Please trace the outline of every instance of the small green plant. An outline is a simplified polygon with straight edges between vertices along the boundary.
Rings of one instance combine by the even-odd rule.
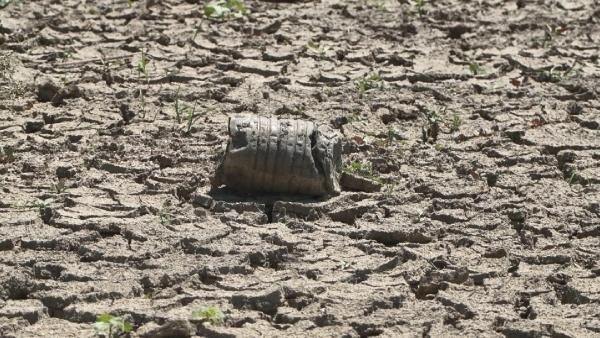
[[[208,18],[218,19],[222,19],[227,18],[232,16],[238,18],[243,16],[247,13],[247,9],[241,0],[215,0],[206,4],[203,9],[204,15]]]
[[[141,77],[141,73],[142,75],[143,73],[147,80],[148,78],[148,74],[147,65],[148,65],[150,61],[147,57],[144,51],[142,49],[141,56],[141,57],[137,64],[138,77]]]
[[[27,202],[27,203],[15,206],[18,209],[37,209],[41,211],[45,209],[50,207],[50,205],[54,202],[54,198],[49,198],[47,199],[42,199],[44,200],[39,199]]]
[[[372,175],[373,171],[371,162],[365,161],[354,161],[350,163],[345,167],[344,166],[344,171],[348,173],[361,175],[362,176],[367,176]]]
[[[0,8],[3,8],[7,6],[12,2],[14,1],[12,0],[0,0]]]
[[[344,167],[343,170],[346,173],[358,175],[371,180],[375,182],[383,184],[383,180],[379,177],[375,176],[372,164],[370,161],[353,161]]]
[[[415,13],[419,16],[421,16],[424,12],[424,8],[426,0],[415,0],[413,1],[414,13]]]
[[[576,184],[585,185],[589,184],[589,181],[585,178],[578,174],[576,170],[575,169],[571,169],[564,175],[566,182],[570,185]]]
[[[402,139],[402,135],[399,134],[394,128],[390,127],[388,127],[387,131],[385,135],[386,135],[385,142],[386,140],[386,145],[390,145],[395,141],[403,140]]]
[[[355,80],[354,82],[358,89],[360,97],[363,97],[364,93],[369,90],[374,89],[383,89],[383,81],[381,77],[378,73],[371,73]]]
[[[473,60],[472,59],[469,63],[468,68],[470,72],[474,75],[479,75],[484,73],[484,71],[477,61]]]
[[[175,95],[175,101],[174,106],[176,117],[176,121],[179,125],[181,123],[182,119],[182,107],[180,104],[179,96],[180,90],[180,86],[179,86]]]
[[[192,107],[188,107],[187,109],[186,124],[186,134],[189,135],[191,131],[193,124],[193,123],[202,115],[196,114],[196,103],[198,102],[194,102],[194,104]]]
[[[402,141],[402,135],[397,132],[393,127],[389,126],[388,127],[385,133],[372,133],[366,132],[366,135],[372,136],[378,139],[373,142],[378,146],[383,147],[387,147],[391,146],[394,142],[398,141]]]
[[[445,145],[439,143],[435,143],[437,144],[434,144],[434,149],[439,152],[445,152],[447,149]]]
[[[328,48],[319,43],[312,40],[309,40],[307,44],[308,48],[309,48],[314,52],[320,56],[323,57],[328,49]]]
[[[106,313],[97,316],[96,321],[93,325],[94,330],[97,336],[107,338],[113,338],[122,337],[128,334],[132,330],[132,326],[129,322],[124,320],[120,317],[116,316]]]
[[[198,319],[200,319],[215,326],[219,326],[223,324],[225,320],[225,316],[223,312],[217,308],[213,306],[214,307],[209,307],[200,309],[193,312],[193,316]]]
[[[59,179],[57,182],[52,184],[52,189],[55,193],[60,194],[65,192],[67,188],[65,179]]]
[[[171,207],[171,203],[168,199],[162,204],[161,208],[158,213],[161,225],[165,226],[166,225],[171,225],[172,221]]]
[[[457,113],[459,112],[453,111],[452,114],[452,116],[448,124],[449,128],[452,133],[458,132],[463,123],[462,118],[461,120],[460,114]]]

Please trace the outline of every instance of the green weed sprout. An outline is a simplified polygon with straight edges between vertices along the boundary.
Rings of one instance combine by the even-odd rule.
[[[194,317],[205,321],[215,326],[223,325],[225,318],[225,316],[223,312],[217,308],[213,306],[213,307],[204,308],[194,311],[193,314]]]
[[[144,74],[146,78],[146,81],[148,78],[148,73],[147,66],[150,61],[142,49],[140,61],[139,59],[137,66],[138,75]]]
[[[187,111],[186,126],[186,134],[189,134],[191,131],[191,129],[195,120],[199,118],[200,116],[196,114],[196,102],[195,101],[193,107],[188,107]]]
[[[414,9],[416,13],[420,16],[423,14],[423,10],[425,5],[425,0],[414,0]]]
[[[383,89],[383,81],[381,77],[378,73],[371,73],[373,74],[366,75],[362,78],[359,78],[354,81],[355,84],[359,90],[360,97],[362,97],[367,90],[374,89]]]
[[[206,4],[203,9],[204,15],[209,18],[222,19],[231,16],[237,17],[241,17],[247,13],[247,9],[241,0],[215,0]]]
[[[14,1],[12,0],[0,0],[0,8],[3,8],[7,6],[12,2]]]
[[[379,177],[375,176],[373,170],[372,163],[368,161],[353,161],[343,168],[343,171],[350,174],[355,174],[369,179],[375,182],[383,184],[383,180]]]
[[[470,72],[474,75],[477,75],[482,74],[485,72],[481,66],[480,67],[479,63],[474,60],[471,60],[469,63],[468,67]]]
[[[314,52],[318,54],[319,56],[323,57],[328,49],[321,44],[317,42],[310,40],[307,43],[308,48],[309,48]]]
[[[65,192],[67,188],[66,183],[64,179],[59,179],[58,182],[52,184],[52,188],[55,193],[60,194]]]
[[[177,89],[176,95],[175,98],[175,107],[174,107],[176,115],[176,120],[178,124],[181,123],[182,119],[181,113],[182,107],[180,104],[179,97],[180,89],[180,85]]]
[[[454,111],[452,114],[452,117],[449,123],[450,130],[452,133],[457,132],[458,132],[463,123],[463,122],[458,112]]]
[[[105,313],[97,316],[96,321],[93,325],[94,330],[97,336],[108,338],[115,338],[123,336],[132,331],[132,324],[124,320],[120,317]]]

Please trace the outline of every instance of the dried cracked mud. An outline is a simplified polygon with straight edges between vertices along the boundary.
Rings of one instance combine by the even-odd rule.
[[[107,311],[133,323],[132,336],[363,337],[367,336],[572,337],[600,336],[600,46],[600,6],[596,0],[425,1],[422,7],[416,2],[386,0],[287,2],[245,1],[250,13],[241,18],[207,20],[198,1],[60,1],[11,1],[0,13],[0,337],[92,337],[94,317]],[[383,181],[381,192],[345,191],[335,198],[318,200],[286,196],[240,196],[224,191],[209,194],[210,180],[227,138],[226,118],[242,112],[312,120],[335,127],[343,134],[344,164]],[[192,311],[214,305],[227,316],[222,326],[207,325],[192,316]]]

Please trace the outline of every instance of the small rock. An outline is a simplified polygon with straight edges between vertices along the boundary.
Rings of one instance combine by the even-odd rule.
[[[525,131],[523,130],[506,130],[505,133],[505,135],[513,141],[513,142],[518,143],[522,141],[522,139],[525,135]]]
[[[381,190],[382,184],[379,183],[366,178],[361,177],[356,175],[347,173],[343,173],[341,177],[340,185],[346,190],[358,191],[371,192],[377,192]]]
[[[279,289],[263,294],[250,296],[246,295],[232,295],[231,302],[235,308],[247,308],[263,312],[267,314],[275,314],[277,310],[283,303],[283,293]]]
[[[484,257],[489,258],[501,258],[506,256],[507,254],[506,250],[503,248],[488,248],[483,255]]]
[[[454,39],[460,39],[462,36],[464,34],[472,31],[472,28],[461,24],[458,25],[449,27],[448,28],[448,37]]]
[[[75,85],[70,85],[63,88],[50,79],[44,79],[38,86],[37,91],[37,95],[38,101],[43,102],[50,102],[54,104],[60,104],[64,103],[64,99],[70,98],[74,98],[82,96],[80,89]]]
[[[574,151],[570,150],[563,150],[558,152],[556,156],[560,164],[570,163],[575,161],[576,157],[576,153]]]
[[[39,300],[33,299],[29,299],[27,300],[10,300],[6,302],[6,305],[0,308],[0,318],[11,318],[20,317],[26,319],[31,325],[37,322],[48,315],[47,309]]]
[[[44,122],[42,121],[38,121],[32,120],[34,121],[26,121],[23,126],[24,131],[27,133],[32,133],[40,131],[44,126]]]
[[[194,326],[187,320],[183,319],[176,320],[167,320],[163,325],[159,325],[154,322],[150,322],[146,324],[139,328],[136,332],[140,338],[149,338],[184,337],[190,337],[195,334],[196,330]]]
[[[578,103],[574,102],[569,102],[566,108],[567,113],[568,113],[571,115],[578,115],[582,113],[583,109]]]
[[[79,134],[70,134],[72,135],[68,135],[68,141],[71,143],[78,143],[83,137],[83,135]]]
[[[349,120],[347,116],[339,116],[334,119],[331,120],[331,124],[336,128],[338,129],[342,127],[344,125],[349,123]]]
[[[174,164],[174,159],[170,157],[163,154],[157,154],[159,155],[152,156],[150,159],[155,162],[159,164],[159,166],[161,169],[169,167],[172,167]]]
[[[524,223],[527,217],[527,211],[523,209],[512,209],[507,211],[508,216],[512,223]]]
[[[15,247],[14,246],[13,240],[9,239],[2,239],[4,240],[0,240],[0,251],[4,251],[11,250]]]
[[[319,76],[319,82],[328,83],[344,82],[349,80],[344,75],[336,74],[331,73],[321,72]]]
[[[75,173],[75,169],[70,165],[66,164],[62,165],[59,165],[56,169],[56,175],[58,179],[70,178],[74,177]]]
[[[122,103],[119,107],[120,113],[123,120],[127,125],[135,116],[135,113],[130,109],[129,105]]]
[[[294,60],[295,56],[295,54],[291,52],[283,52],[269,51],[265,51],[262,56],[263,61],[268,61],[275,62],[287,60]]]
[[[281,27],[282,26],[282,22],[279,20],[277,20],[273,22],[268,24],[265,26],[258,28],[259,31],[268,34],[273,34],[277,32]]]

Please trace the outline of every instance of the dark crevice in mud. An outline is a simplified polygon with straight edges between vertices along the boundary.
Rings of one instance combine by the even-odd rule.
[[[378,336],[384,333],[385,331],[374,324],[368,323],[352,323],[351,325],[358,335],[362,338],[367,337]]]
[[[265,211],[268,221],[268,223],[273,223],[273,210],[274,202],[267,202],[269,203],[265,203]]]
[[[309,137],[311,142],[311,146],[310,146],[312,158],[316,168],[320,175],[324,177],[325,175],[325,170],[323,166],[323,160],[319,154],[318,151],[317,139],[318,135],[318,130],[314,130]]]

